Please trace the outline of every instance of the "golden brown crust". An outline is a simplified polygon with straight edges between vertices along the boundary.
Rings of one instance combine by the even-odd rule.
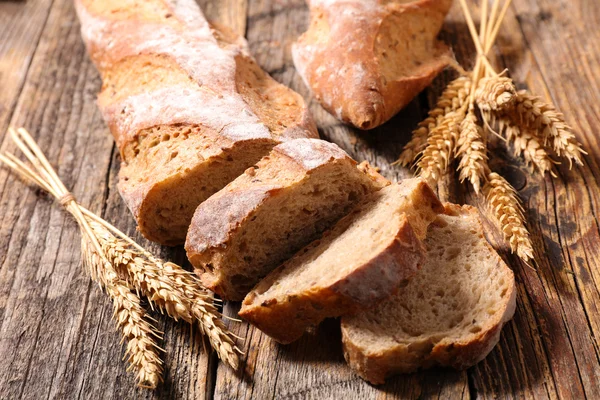
[[[252,217],[254,212],[268,199],[285,189],[288,184],[296,183],[313,170],[322,166],[335,159],[355,164],[351,158],[334,144],[318,140],[299,140],[274,147],[270,155],[263,158],[257,165],[246,171],[245,176],[241,176],[203,203],[196,211],[190,227],[186,245],[188,256],[193,265],[198,253],[202,253],[211,248],[226,248],[227,244],[238,228],[246,221]],[[261,168],[275,162],[282,174],[270,178],[269,183],[254,180],[254,168]],[[308,157],[313,156],[312,162]]]
[[[378,0],[310,0],[311,23],[308,29],[292,47],[295,66],[322,106],[343,121],[362,129],[371,129],[387,121],[424,89],[447,64],[449,53],[447,47],[436,41],[437,34],[453,0],[382,1]]]

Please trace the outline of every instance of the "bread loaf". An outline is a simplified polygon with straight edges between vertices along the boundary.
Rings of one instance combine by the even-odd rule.
[[[514,315],[516,293],[513,273],[484,238],[477,210],[468,206],[461,207],[447,204],[445,215],[441,215],[430,226],[426,242],[427,260],[419,272],[396,294],[372,309],[342,318],[342,337],[345,357],[351,367],[363,378],[375,384],[382,384],[386,377],[395,373],[406,373],[436,365],[447,366],[463,369],[471,366],[484,358],[498,342],[502,326]]]
[[[303,100],[299,95],[270,78],[250,56],[245,40],[226,30],[209,25],[194,0],[153,0],[142,2],[130,0],[76,0],[77,11],[81,22],[82,34],[91,58],[100,72],[103,82],[98,104],[119,148],[123,163],[119,176],[119,190],[137,220],[141,233],[150,240],[170,245],[183,243],[189,223],[197,205],[224,186],[265,155],[277,144],[288,139],[319,136]]]
[[[193,217],[185,246],[189,260],[201,276],[204,284],[228,300],[241,300],[258,281],[301,247],[307,244],[345,214],[365,195],[381,188],[390,183],[366,165],[359,165],[335,144],[316,139],[297,139],[277,145],[268,156],[199,206]]]
[[[424,89],[448,63],[449,48],[435,40],[453,0],[307,0],[311,13],[310,27],[291,48],[295,66],[322,106],[339,119],[362,129],[372,129],[387,121]]]
[[[308,327],[318,323],[327,317],[335,317],[372,306],[394,293],[403,282],[414,274],[424,259],[425,251],[421,241],[425,236],[428,225],[443,208],[436,196],[424,182],[418,179],[411,179],[387,187],[366,197],[351,213],[339,221],[323,238],[312,243],[270,274],[255,287],[244,300],[239,315],[281,343],[289,343],[299,338]]]

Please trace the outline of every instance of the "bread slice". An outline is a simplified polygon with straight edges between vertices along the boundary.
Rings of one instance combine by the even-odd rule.
[[[186,249],[189,260],[201,276],[203,283],[227,300],[241,300],[258,281],[301,247],[307,244],[349,211],[365,195],[381,188],[390,183],[366,165],[359,165],[335,144],[316,139],[299,139],[286,142],[275,147],[269,155],[199,206],[195,213],[187,236]]]
[[[309,28],[292,47],[292,54],[296,68],[323,107],[339,119],[361,129],[372,129],[387,121],[423,90],[448,63],[450,50],[435,39],[453,0],[309,0],[311,19]]]
[[[77,11],[82,25],[82,34],[91,57],[102,76],[103,86],[98,98],[98,104],[119,148],[123,163],[119,176],[119,191],[138,222],[139,229],[146,238],[164,244],[173,245],[183,243],[194,211],[199,204],[258,161],[280,142],[300,137],[318,137],[316,127],[301,96],[273,79],[260,68],[250,55],[246,41],[225,28],[209,25],[194,0],[179,0],[175,2],[152,0],[142,2],[130,0],[76,0]]]
[[[387,187],[370,195],[320,239],[312,243],[270,274],[253,289],[244,300],[239,315],[281,343],[289,343],[299,338],[308,327],[318,323],[327,317],[335,317],[373,305],[394,293],[400,284],[414,274],[423,260],[425,251],[421,241],[425,236],[428,225],[443,208],[436,196],[424,182],[418,179],[411,179]]]
[[[469,206],[458,207],[447,203],[445,215],[440,215],[434,223],[430,225],[426,242],[427,260],[419,272],[395,295],[381,303],[373,309],[342,318],[342,337],[345,357],[351,367],[363,378],[374,384],[382,384],[387,376],[397,373],[406,373],[436,365],[453,367],[461,369],[469,367],[482,360],[498,342],[501,328],[514,315],[516,294],[514,276],[512,272],[485,239],[477,210]]]

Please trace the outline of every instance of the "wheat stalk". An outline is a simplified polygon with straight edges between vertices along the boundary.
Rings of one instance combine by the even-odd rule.
[[[413,130],[411,140],[405,145],[403,150],[398,159],[395,163],[405,166],[412,164],[417,156],[426,148],[428,139],[428,134],[435,128],[442,123],[443,119],[448,113],[458,110],[463,106],[469,95],[471,82],[471,78],[467,76],[461,76],[450,82],[439,98],[434,108],[429,111],[427,118],[418,124],[417,129]]]
[[[154,389],[160,380],[162,369],[155,338],[161,337],[153,326],[144,318],[145,312],[127,282],[119,278],[83,213],[82,209],[71,194],[66,188],[42,152],[26,130],[21,128],[16,131],[9,127],[9,136],[30,162],[31,166],[26,165],[10,153],[0,154],[0,160],[27,179],[53,195],[74,218],[81,230],[83,257],[93,280],[97,281],[106,291],[113,302],[114,315],[123,337],[127,342],[126,355],[130,364],[130,370],[135,368],[139,386]]]
[[[543,174],[548,171],[555,177],[552,167],[556,162],[552,160],[549,154],[537,132],[526,127],[524,128],[519,127],[510,117],[510,115],[503,115],[497,116],[490,114],[490,123],[496,126],[498,130],[507,141],[507,144],[512,145],[514,155],[523,157],[527,164]]]
[[[138,386],[154,389],[161,378],[162,367],[155,338],[160,338],[159,334],[148,321],[138,296],[132,292],[133,287],[147,296],[151,304],[175,318],[180,318],[190,322],[197,321],[202,332],[207,335],[211,344],[223,360],[237,369],[239,349],[234,345],[233,334],[229,332],[221,320],[221,315],[212,302],[212,295],[204,289],[193,275],[172,263],[165,263],[154,257],[126,235],[104,220],[78,204],[73,196],[66,188],[42,152],[26,130],[21,128],[16,131],[10,127],[9,136],[29,161],[31,165],[27,165],[10,153],[0,154],[0,160],[27,180],[37,185],[55,197],[75,219],[81,229],[83,258],[92,279],[100,283],[113,302],[115,319],[127,343],[126,355],[131,368],[137,371]]]
[[[140,290],[148,299],[152,305],[176,320],[181,319],[191,324],[198,322],[201,332],[207,336],[218,357],[236,370],[240,361],[238,355],[241,351],[236,345],[231,333],[227,331],[220,314],[214,304],[212,294],[203,289],[195,276],[173,263],[166,263],[154,257],[144,250],[132,249],[129,243],[112,235],[110,231],[100,224],[92,221],[90,225],[98,237],[103,248],[108,257],[116,267],[118,272],[128,280],[132,286]]]
[[[460,134],[457,143],[457,150],[456,154],[460,159],[458,166],[460,181],[469,180],[473,186],[476,193],[480,193],[481,183],[485,178],[485,174],[487,169],[487,157],[486,153],[487,149],[483,137],[483,130],[477,123],[477,119],[473,108],[471,108],[462,122],[460,126]]]
[[[494,76],[482,78],[479,82],[474,97],[479,108],[483,111],[501,111],[509,108],[513,106],[516,100],[517,95],[515,86],[511,78],[495,75]]]
[[[516,253],[520,258],[527,262],[533,258],[533,248],[524,221],[523,209],[516,193],[514,189],[503,177],[496,173],[490,172],[487,176],[487,181],[483,189],[483,193],[492,212],[500,224],[505,239],[509,242],[512,252]]]
[[[501,0],[494,0],[489,14],[487,1],[482,2],[479,31],[477,30],[466,0],[459,0],[469,31],[477,52],[476,62],[472,72],[466,72],[459,66],[453,65],[463,76],[452,82],[444,92],[435,108],[431,110],[427,118],[419,124],[396,163],[406,166],[416,162],[417,173],[434,184],[446,170],[454,155],[459,160],[457,166],[461,182],[469,180],[477,193],[481,190],[481,184],[485,182],[483,191],[500,223],[503,232],[514,252],[527,262],[532,258],[533,252],[515,190],[498,174],[490,173],[487,163],[487,144],[485,134],[489,132],[496,134],[508,145],[512,147],[514,155],[522,157],[529,166],[543,174],[548,171],[554,177],[553,164],[559,164],[550,157],[552,150],[557,156],[567,158],[571,166],[573,162],[582,165],[584,152],[571,127],[566,124],[563,116],[553,106],[524,91],[517,91],[512,79],[496,72],[487,57],[496,38],[512,0],[506,0],[501,8]],[[492,125],[498,126],[500,133],[496,133]],[[477,110],[481,115],[479,121]],[[479,124],[480,119],[485,125]]]
[[[583,165],[582,158],[582,154],[588,154],[581,147],[573,132],[571,127],[565,123],[563,114],[558,112],[553,105],[546,103],[538,97],[532,95],[525,91],[520,91],[517,93],[515,106],[513,110],[515,118],[519,121],[521,125],[540,131],[545,142],[552,146],[557,155],[568,159],[570,164],[574,161],[579,165]]]

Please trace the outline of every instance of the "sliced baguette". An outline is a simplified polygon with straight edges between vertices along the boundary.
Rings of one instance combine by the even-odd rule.
[[[387,187],[370,195],[320,239],[312,243],[270,274],[253,289],[244,300],[239,315],[281,343],[289,343],[299,338],[308,327],[318,323],[327,317],[334,317],[370,306],[393,294],[402,282],[414,274],[423,260],[425,252],[421,240],[425,236],[428,225],[443,208],[436,196],[424,182],[418,179],[411,179]]]
[[[203,283],[226,299],[240,301],[257,282],[296,251],[314,239],[344,215],[364,196],[390,183],[366,165],[359,165],[335,144],[316,139],[299,139],[286,142],[275,147],[269,155],[198,207],[192,220],[185,245],[189,260],[201,276]]]
[[[498,341],[502,326],[514,315],[516,293],[513,273],[484,238],[478,211],[472,207],[447,204],[445,215],[440,215],[436,221],[430,225],[426,242],[427,260],[419,272],[396,294],[372,309],[342,318],[342,337],[345,357],[350,366],[363,378],[374,384],[382,384],[387,376],[398,373],[407,373],[436,365],[453,367],[461,369],[469,367],[484,359]]]

